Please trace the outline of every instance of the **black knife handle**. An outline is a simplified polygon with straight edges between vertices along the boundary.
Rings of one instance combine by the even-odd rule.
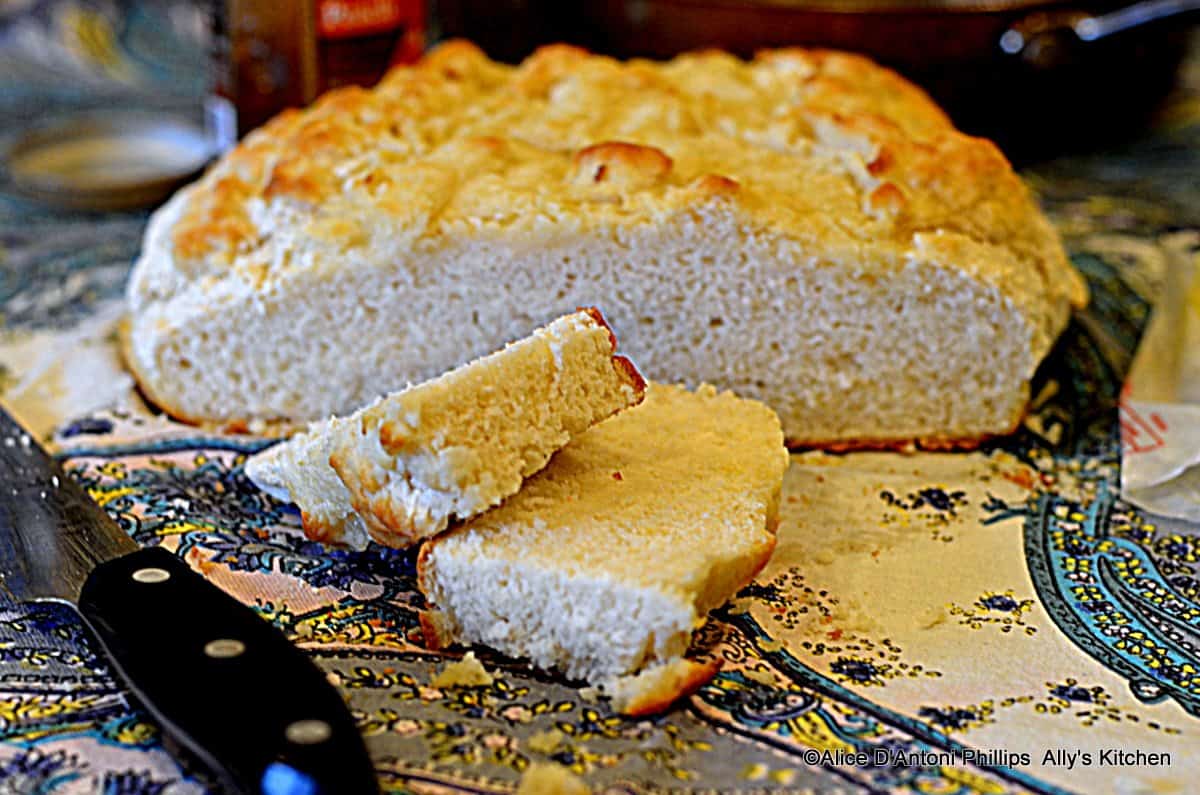
[[[340,694],[306,656],[263,619],[190,569],[187,563],[162,548],[146,548],[97,566],[82,589],[78,606],[131,691],[162,726],[168,738],[189,751],[220,777],[222,785],[235,792],[268,795],[375,795],[380,791],[365,745]]]

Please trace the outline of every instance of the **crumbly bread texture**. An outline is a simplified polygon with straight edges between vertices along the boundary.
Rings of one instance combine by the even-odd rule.
[[[615,354],[616,339],[598,310],[587,308],[558,319],[524,339],[434,379],[385,397],[349,416],[313,426],[307,432],[255,456],[246,465],[247,474],[262,487],[287,494],[300,507],[307,535],[317,540],[362,546],[368,535],[379,543],[402,548],[444,529],[451,520],[473,517],[517,491],[525,478],[543,468],[553,453],[596,422],[641,401],[646,385],[630,360]]]
[[[549,465],[502,505],[425,543],[418,558],[418,581],[430,607],[421,617],[427,644],[437,649],[455,641],[481,643],[596,685],[618,686],[617,678],[683,657],[695,629],[765,565],[774,547],[779,495],[788,459],[778,418],[767,406],[704,385],[695,391],[652,383],[642,404],[592,428],[558,452]],[[636,710],[672,702],[667,683],[678,693],[692,686],[698,677],[674,665],[625,686],[620,706]]]
[[[355,419],[351,418],[334,418],[321,423],[314,423],[304,432],[252,456],[245,462],[245,473],[256,486],[282,501],[295,503],[299,507],[306,535],[312,540],[363,549],[369,539],[366,525],[354,509],[349,493],[329,463],[334,439],[346,430],[346,425]]]
[[[788,439],[798,443],[950,443],[1010,431],[1023,415],[1031,375],[1087,291],[1029,192],[993,143],[959,133],[925,94],[890,71],[852,54],[794,49],[767,51],[747,62],[711,50],[662,62],[612,60],[563,45],[543,48],[516,68],[494,63],[468,42],[450,42],[413,67],[396,67],[375,89],[345,88],[326,95],[305,111],[287,111],[257,131],[154,215],[127,292],[133,318],[128,358],[146,394],[178,417],[219,422],[314,418],[343,413],[407,381],[425,380],[546,318],[582,305],[601,305],[623,333],[623,344],[651,379],[712,383],[767,402],[780,414]]]

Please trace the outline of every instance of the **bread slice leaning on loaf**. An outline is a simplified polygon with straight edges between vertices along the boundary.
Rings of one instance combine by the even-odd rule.
[[[245,474],[260,489],[281,501],[294,503],[300,510],[302,523],[306,536],[312,540],[324,543],[363,549],[370,539],[366,524],[354,509],[350,495],[330,464],[329,459],[335,439],[346,430],[346,425],[355,421],[355,415],[311,424],[307,430],[250,457],[244,465]]]
[[[544,467],[552,454],[590,426],[642,401],[645,383],[631,361],[615,354],[616,339],[597,309],[584,309],[561,318],[497,352],[457,368],[437,378],[387,396],[345,418],[336,418],[248,460],[246,470],[253,481],[277,494],[283,491],[300,507],[306,533],[316,540],[362,546],[369,537],[387,546],[404,547],[444,530],[450,521],[474,516],[518,491],[524,479]]]
[[[287,111],[254,133],[154,216],[127,290],[132,319],[127,358],[145,392],[175,416],[219,423],[316,419],[346,413],[399,384],[426,380],[547,318],[582,305],[601,305],[649,379],[718,385],[766,402],[779,413],[789,441],[816,444],[967,443],[1015,428],[1028,400],[1030,377],[1087,292],[1052,228],[1002,154],[990,142],[959,133],[924,93],[892,72],[855,55],[796,49],[766,51],[747,62],[711,51],[662,62],[620,62],[564,46],[545,47],[516,68],[492,62],[468,43],[452,41],[413,66],[394,68],[375,89],[341,88],[302,111]]]
[[[681,387],[651,384],[642,404],[593,427],[558,452],[550,464],[501,505],[423,544],[418,560],[418,581],[430,607],[421,617],[427,643],[436,649],[454,641],[485,644],[502,652],[611,689],[617,708],[632,713],[656,711],[712,676],[715,667],[683,660],[695,629],[703,624],[709,611],[729,599],[764,567],[774,547],[781,485],[788,459],[778,418],[767,406],[704,385],[692,393]]]

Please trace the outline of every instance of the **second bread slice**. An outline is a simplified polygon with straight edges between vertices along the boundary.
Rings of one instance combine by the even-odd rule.
[[[430,607],[421,617],[426,643],[435,649],[456,642],[481,643],[593,684],[612,686],[618,709],[635,714],[658,709],[714,671],[681,659],[709,611],[727,601],[765,565],[774,547],[781,484],[789,460],[778,418],[766,405],[705,386],[695,391],[652,383],[643,404],[592,428],[559,452],[551,463],[502,505],[426,542],[418,559],[418,581]],[[643,671],[638,681],[619,679]]]

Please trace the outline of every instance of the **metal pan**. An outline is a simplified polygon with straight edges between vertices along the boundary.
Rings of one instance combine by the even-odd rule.
[[[4,165],[6,179],[21,195],[67,209],[107,211],[147,207],[162,201],[183,183],[195,177],[215,153],[203,131],[184,120],[167,115],[129,111],[112,111],[73,115],[39,124],[19,134],[7,150]]]

